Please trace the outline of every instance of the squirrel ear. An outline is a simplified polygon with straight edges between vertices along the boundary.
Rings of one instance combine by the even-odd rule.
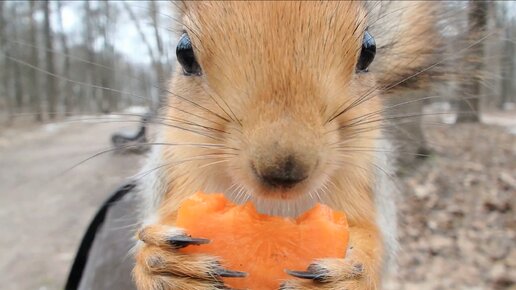
[[[392,1],[378,5],[371,4],[369,8],[369,32],[376,37],[376,60],[371,64],[370,71],[374,73],[379,87],[393,90],[408,86],[425,86],[424,78],[435,71],[427,69],[438,60],[438,54],[443,44],[437,26],[440,16],[438,3],[429,1]]]

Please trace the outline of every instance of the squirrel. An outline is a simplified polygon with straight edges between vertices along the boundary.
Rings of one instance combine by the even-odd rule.
[[[386,108],[385,99],[410,86],[424,87],[428,82],[428,67],[434,63],[439,39],[436,29],[438,4],[428,1],[352,1],[306,2],[302,1],[268,2],[185,1],[176,3],[178,40],[176,51],[178,64],[172,77],[166,102],[161,113],[163,122],[154,147],[149,157],[141,186],[142,208],[142,225],[137,234],[133,278],[139,290],[192,289],[227,289],[221,277],[240,277],[239,269],[224,269],[214,257],[178,253],[179,248],[204,241],[175,226],[176,213],[180,203],[196,192],[222,192],[237,203],[252,201],[261,213],[296,217],[319,201],[347,214],[350,226],[350,245],[346,257],[316,260],[303,272],[290,272],[293,278],[281,284],[280,289],[381,289],[382,278],[388,269],[397,248],[396,234],[395,187],[391,175],[394,167],[391,154],[393,147],[382,129],[387,121],[382,116]]]

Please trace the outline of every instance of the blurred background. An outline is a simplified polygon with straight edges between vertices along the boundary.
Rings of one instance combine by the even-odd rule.
[[[128,150],[119,144],[141,144],[151,138],[156,126],[150,119],[163,100],[175,61],[175,35],[171,30],[174,21],[170,1],[0,1],[0,227],[3,231],[0,242],[0,283],[3,289],[42,290],[61,289],[85,228],[97,209],[116,187],[138,172],[147,148],[143,146]],[[516,3],[511,1],[461,1],[445,3],[454,16],[443,24],[442,34],[447,44],[448,65],[460,71],[477,73],[454,75],[431,91],[408,93],[388,101],[398,104],[417,97],[419,101],[400,106],[393,116],[411,116],[390,131],[401,143],[399,186],[403,194],[399,203],[401,246],[398,271],[388,280],[387,289],[516,289],[516,73]],[[460,60],[475,59],[472,68]]]

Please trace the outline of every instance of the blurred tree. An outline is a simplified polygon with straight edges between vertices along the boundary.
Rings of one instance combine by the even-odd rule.
[[[60,32],[59,37],[64,55],[64,61],[63,65],[62,72],[64,76],[70,76],[70,69],[71,63],[69,55],[70,53],[68,45],[68,41],[63,22],[63,1],[57,1],[57,12]],[[62,103],[64,106],[65,115],[70,116],[72,112],[74,105],[74,95],[72,91],[72,84],[65,80],[62,84]]]
[[[151,58],[152,63],[156,65],[157,60],[151,43],[148,39],[146,34],[143,29],[138,18],[133,11],[130,6],[126,1],[123,1],[123,3],[124,7],[135,26],[141,38],[147,49],[149,57]],[[146,100],[147,105],[151,106],[152,108],[152,99],[150,95]],[[154,65],[155,69],[157,67]]]
[[[159,31],[159,22],[157,2],[153,1],[149,1],[149,8],[150,16],[152,20],[154,31],[155,40],[158,51],[157,57],[153,59],[154,66],[156,73],[158,81],[158,86],[160,89],[158,94],[159,96],[166,95],[161,92],[165,91],[161,88],[167,84],[164,84],[165,80],[165,74],[163,68],[163,62],[162,57],[164,56],[164,52],[161,37]],[[152,109],[156,109],[160,107],[164,101],[165,97],[163,97],[156,103],[157,107]]]
[[[39,81],[38,72],[32,68],[28,73],[29,83],[30,97],[30,101],[32,113],[34,113],[35,121],[40,122],[43,120],[41,98],[39,89]],[[38,68],[39,65],[39,61],[37,41],[37,25],[35,17],[37,10],[37,6],[38,2],[30,1],[30,31],[29,37],[31,45],[30,50],[30,63]]]
[[[20,112],[23,104],[24,89],[22,80],[23,80],[19,63],[12,61],[9,61],[10,65],[6,68],[12,72],[11,76],[14,83],[14,103],[16,104],[16,108],[15,112]],[[18,59],[22,58],[21,50],[16,49],[12,50],[12,45],[8,45],[8,56]],[[12,33],[13,34],[9,36],[14,39],[18,39],[18,25],[11,25]],[[17,18],[18,16],[18,7],[15,5],[11,5],[10,14],[13,15]]]
[[[510,102],[516,102],[514,87],[515,77],[515,47],[513,31],[514,31],[514,17],[508,16],[508,13],[504,13],[506,25],[504,33],[505,33],[505,37],[502,42],[504,43],[501,61],[501,74],[502,78],[501,93],[501,99],[499,105],[499,109],[504,109],[505,105]]]
[[[0,76],[2,79],[2,87],[0,91],[0,108],[5,107],[5,110],[7,113],[6,123],[9,124],[11,119],[12,111],[9,100],[9,72],[8,68],[10,61],[8,58],[9,54],[7,46],[6,36],[6,22],[4,14],[5,6],[6,6],[4,1],[0,1],[0,50],[3,54],[1,59],[4,69],[0,71]]]
[[[56,74],[54,59],[54,55],[53,48],[54,44],[53,39],[53,33],[51,25],[51,17],[50,0],[46,0],[43,2],[44,18],[44,23],[45,45],[46,51],[45,55],[47,75],[46,83],[46,87],[48,107],[48,114],[50,119],[54,119],[56,117],[57,109],[57,103],[58,95],[56,83],[57,82],[55,77],[50,74]]]
[[[154,106],[158,89],[150,84],[165,83],[170,70],[165,64],[169,38],[163,38],[164,33],[159,30],[161,2],[145,2],[144,6],[149,11],[138,15],[124,11],[124,5],[138,7],[134,2],[128,3],[104,0],[94,1],[34,1],[0,1],[0,104],[0,118],[10,121],[15,119],[20,111],[33,113],[35,121],[43,121],[48,114],[51,118],[60,117],[62,111],[66,114],[110,112],[132,105]],[[120,48],[120,37],[131,36],[126,30],[134,21],[146,51],[135,54],[127,53],[127,48]],[[130,20],[130,24],[120,22],[120,19]],[[82,21],[70,17],[81,15]],[[151,63],[145,62],[147,53]],[[120,88],[125,94],[115,92]],[[124,42],[124,45],[136,45]],[[142,81],[133,81],[140,77]],[[151,24],[147,28],[144,23]]]
[[[457,119],[457,123],[468,122],[479,122],[479,100],[481,93],[481,77],[483,65],[484,47],[484,42],[480,42],[472,47],[467,55],[465,70],[470,75],[462,80],[461,87],[461,95],[463,96],[458,103],[458,108],[459,114]],[[468,40],[473,42],[477,40],[481,34],[481,33],[486,31],[487,18],[488,12],[488,1],[483,1],[469,0],[468,25]]]
[[[116,21],[115,10],[111,6],[108,0],[103,0],[102,3],[102,22],[98,22],[100,33],[103,39],[102,62],[103,65],[109,67],[114,68],[115,64],[115,56],[114,47],[111,41],[111,35],[110,31],[111,23]],[[100,108],[101,112],[108,113],[117,109],[117,104],[118,96],[109,90],[100,90],[101,99]],[[115,75],[111,72],[104,69],[100,69],[99,74],[101,78],[101,86],[105,88],[113,88],[115,83],[114,78]]]
[[[83,5],[84,13],[84,38],[83,42],[85,46],[87,58],[87,69],[85,78],[85,82],[89,84],[96,84],[96,72],[97,68],[95,65],[96,61],[96,57],[93,46],[94,40],[94,32],[93,22],[95,18],[94,12],[91,7],[90,1],[84,1],[84,7]],[[83,108],[88,107],[91,109],[88,111],[95,111],[95,107],[92,105],[96,102],[98,104],[98,100],[97,91],[95,88],[86,86],[82,88],[84,93],[82,100]]]

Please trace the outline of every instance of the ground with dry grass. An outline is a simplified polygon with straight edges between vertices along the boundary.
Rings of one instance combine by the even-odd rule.
[[[516,135],[509,135],[506,128],[476,124],[431,127],[426,130],[433,154],[415,170],[403,177],[401,184],[404,189],[403,200],[399,205],[401,246],[397,279],[391,282],[389,289],[516,289]]]

